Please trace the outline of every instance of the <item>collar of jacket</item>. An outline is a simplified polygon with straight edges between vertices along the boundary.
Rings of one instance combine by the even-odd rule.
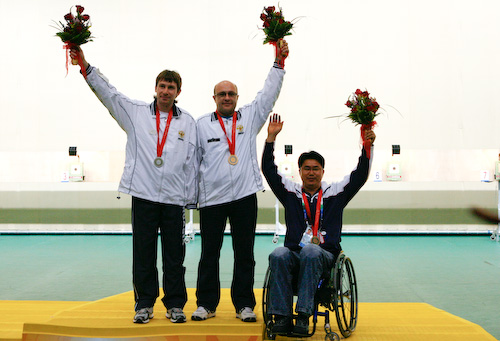
[[[216,112],[213,112],[211,115],[211,120],[212,122],[217,121],[218,121],[217,115]],[[240,120],[241,116],[241,114],[238,110],[237,112],[237,120]]]
[[[173,117],[174,117],[178,118],[182,113],[178,107],[174,104],[173,105]],[[156,104],[157,100],[155,99],[150,105],[151,115],[154,116],[156,115]]]

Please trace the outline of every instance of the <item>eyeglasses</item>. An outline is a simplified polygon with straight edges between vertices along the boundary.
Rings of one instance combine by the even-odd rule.
[[[220,92],[215,95],[220,98],[225,98],[223,97],[230,96],[228,97],[233,98],[237,96],[238,96],[238,94],[234,92],[230,91],[231,92]]]

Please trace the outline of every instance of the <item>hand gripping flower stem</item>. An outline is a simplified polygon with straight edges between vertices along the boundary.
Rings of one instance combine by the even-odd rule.
[[[288,57],[289,51],[287,42],[283,39],[279,39],[276,43],[270,43],[275,46],[275,62],[280,65],[280,67],[284,68],[285,60]]]
[[[72,60],[76,60],[80,62],[77,64],[80,64],[81,62],[81,64],[85,70],[87,69],[89,65],[85,58],[83,51],[80,46],[76,45],[70,48],[70,56]]]

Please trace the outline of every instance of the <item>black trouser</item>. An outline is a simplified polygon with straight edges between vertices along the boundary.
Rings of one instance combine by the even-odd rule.
[[[135,302],[135,310],[153,306],[159,294],[159,285],[157,264],[158,230],[160,230],[163,268],[163,284],[164,296],[162,300],[166,308],[183,308],[187,300],[185,280],[185,268],[183,264],[185,256],[185,246],[183,237],[185,224],[184,210],[182,206],[163,204],[132,197],[133,259],[133,278]]]
[[[200,228],[202,243],[202,252],[198,270],[197,291],[197,304],[215,312],[220,300],[219,260],[227,218],[229,218],[234,256],[233,278],[231,288],[232,301],[237,311],[245,307],[254,308],[256,303],[253,290],[255,266],[254,255],[254,247],[257,211],[257,199],[255,194],[242,199],[225,204],[207,207],[200,209]]]

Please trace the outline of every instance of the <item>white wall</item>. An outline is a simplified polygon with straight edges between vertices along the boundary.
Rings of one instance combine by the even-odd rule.
[[[325,117],[346,113],[345,100],[356,88],[367,89],[378,99],[385,111],[378,119],[375,168],[383,170],[390,157],[392,144],[401,144],[405,181],[479,181],[481,169],[493,170],[500,146],[498,132],[500,53],[500,4],[497,0],[467,1],[463,0],[415,1],[386,0],[326,1],[280,0],[286,19],[298,18],[293,35],[289,37],[290,55],[286,62],[287,72],[283,88],[275,109],[285,120],[284,132],[279,136],[277,149],[281,150],[283,144],[294,144],[294,155],[312,148],[324,154],[327,160],[326,179],[340,177],[354,166],[359,152],[359,130],[349,122]],[[132,98],[148,101],[153,100],[155,76],[165,68],[178,70],[183,78],[183,87],[178,104],[197,117],[214,109],[212,94],[214,84],[223,79],[233,80],[239,87],[241,105],[250,102],[261,87],[273,60],[273,47],[262,44],[259,15],[263,7],[277,2],[219,0],[211,1],[147,0],[143,1],[91,0],[81,2],[54,0],[48,2],[0,0],[2,43],[0,61],[0,182],[58,182],[69,145],[76,145],[84,163],[88,181],[118,181],[121,173],[126,136],[91,92],[74,65],[65,76],[65,53],[51,20],[61,20],[72,5],[82,4],[92,20],[95,40],[83,46],[88,61],[99,68],[118,89]],[[259,137],[259,147],[265,139],[265,127]]]

